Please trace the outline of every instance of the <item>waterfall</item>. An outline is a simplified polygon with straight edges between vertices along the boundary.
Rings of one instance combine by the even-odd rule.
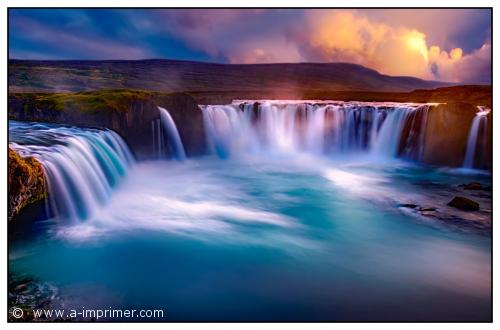
[[[396,108],[389,111],[385,119],[381,125],[373,144],[373,148],[371,150],[373,154],[393,157],[397,155],[398,148],[401,141],[401,136],[404,125],[410,113],[414,112],[415,109],[411,108]]]
[[[161,119],[155,119],[151,121],[152,129],[152,145],[154,154],[156,157],[156,159],[161,159],[166,157],[166,153],[164,145],[164,139],[162,127],[161,123]]]
[[[406,159],[419,160],[423,157],[425,142],[425,137],[428,115],[430,106],[424,105],[418,108],[418,111],[412,111],[406,114],[404,125],[401,132],[401,142],[399,146],[398,154]]]
[[[202,107],[209,146],[212,152],[223,158],[233,155],[266,151],[278,153],[303,152],[328,155],[343,155],[356,152],[368,153],[374,156],[389,157],[401,156],[417,160],[421,158],[428,109],[428,105],[351,102],[321,102],[315,103],[274,101],[248,102],[242,101],[227,105],[208,105]]]
[[[109,130],[82,129],[55,125],[31,124],[12,122],[9,132],[10,147],[16,150],[22,157],[34,156],[43,166],[48,192],[49,212],[52,216],[72,220],[82,220],[91,217],[99,207],[103,205],[110,197],[112,190],[122,179],[127,173],[127,169],[134,163],[134,159],[125,143],[118,134]]]
[[[159,147],[159,152],[163,155],[166,151],[163,150],[165,144],[170,149],[170,153],[177,159],[182,160],[186,159],[186,155],[183,144],[176,126],[174,121],[169,112],[165,109],[161,107],[157,107],[160,113],[161,126],[163,138],[161,142],[158,143]]]
[[[483,107],[478,107],[478,111],[473,119],[469,132],[466,150],[463,165],[464,168],[475,168],[478,163],[480,168],[482,167],[483,160],[485,156],[485,148],[484,146],[488,138],[487,134],[488,118],[487,116],[491,110]]]

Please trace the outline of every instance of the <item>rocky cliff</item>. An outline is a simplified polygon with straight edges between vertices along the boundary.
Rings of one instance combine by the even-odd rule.
[[[45,199],[46,195],[46,190],[43,169],[40,163],[35,159],[31,157],[23,158],[16,152],[9,147],[8,170],[8,199],[9,203],[8,212],[8,219],[11,220],[23,208],[28,205]]]
[[[436,105],[432,107],[429,112],[425,132],[425,140],[424,151],[422,161],[431,165],[458,167],[462,165],[466,149],[468,136],[472,121],[478,109],[475,105],[464,103],[448,103]],[[491,153],[489,153],[485,166],[491,170]],[[492,133],[490,124],[488,135],[488,140],[491,141]],[[491,146],[486,150],[491,150]]]
[[[153,156],[152,131],[152,121],[159,118],[158,106],[165,108],[169,111],[175,122],[188,156],[200,155],[205,152],[205,137],[202,114],[195,100],[185,93],[173,93],[169,94],[152,92],[121,90],[102,91],[75,93],[56,93],[52,94],[38,93],[21,93],[9,95],[9,119],[28,121],[53,122],[63,124],[95,127],[112,129],[122,136],[139,159],[147,158]]]

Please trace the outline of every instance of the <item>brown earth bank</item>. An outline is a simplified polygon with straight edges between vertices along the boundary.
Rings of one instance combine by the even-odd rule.
[[[227,104],[236,99],[254,100],[255,99],[279,99],[302,100],[332,100],[355,101],[378,102],[403,102],[426,103],[437,103],[460,102],[469,103],[473,105],[480,105],[491,108],[492,102],[492,87],[488,85],[462,85],[464,86],[443,87],[443,88],[415,90],[410,92],[387,92],[365,91],[344,91],[310,90],[305,89],[299,90],[275,90],[270,92],[264,91],[225,91],[221,92],[211,91],[198,91],[186,92],[202,104]]]
[[[9,148],[8,159],[8,199],[9,203],[8,212],[8,219],[10,220],[14,217],[25,207],[36,202],[44,200],[46,196],[46,189],[42,165],[33,157],[29,157],[23,158],[15,151]]]

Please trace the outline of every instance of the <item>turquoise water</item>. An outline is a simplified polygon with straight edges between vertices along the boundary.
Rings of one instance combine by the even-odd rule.
[[[209,157],[188,160],[184,162],[160,161],[138,163],[130,169],[125,180],[116,187],[108,203],[95,211],[92,218],[76,223],[49,220],[35,223],[36,235],[16,238],[10,245],[9,257],[10,273],[27,275],[56,287],[65,308],[143,308],[165,309],[165,321],[294,320],[390,320],[416,321],[421,320],[488,320],[491,316],[491,235],[441,223],[413,213],[397,205],[411,202],[447,210],[447,189],[473,180],[489,184],[490,176],[473,172],[431,168],[393,160],[387,161],[352,157],[341,161],[304,155],[268,156],[221,160]]]

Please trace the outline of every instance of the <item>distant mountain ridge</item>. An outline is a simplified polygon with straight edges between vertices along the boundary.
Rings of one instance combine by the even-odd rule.
[[[286,91],[290,92],[304,90],[404,92],[420,89],[429,89],[455,85],[448,82],[428,81],[413,77],[393,76],[384,75],[374,70],[356,64],[346,63],[294,63],[272,64],[222,64],[187,61],[151,59],[153,60],[103,60],[99,61],[83,60],[9,60],[9,92],[73,92],[103,89],[137,89],[168,92],[180,92],[184,91],[199,92],[225,92],[230,91],[253,92]]]

